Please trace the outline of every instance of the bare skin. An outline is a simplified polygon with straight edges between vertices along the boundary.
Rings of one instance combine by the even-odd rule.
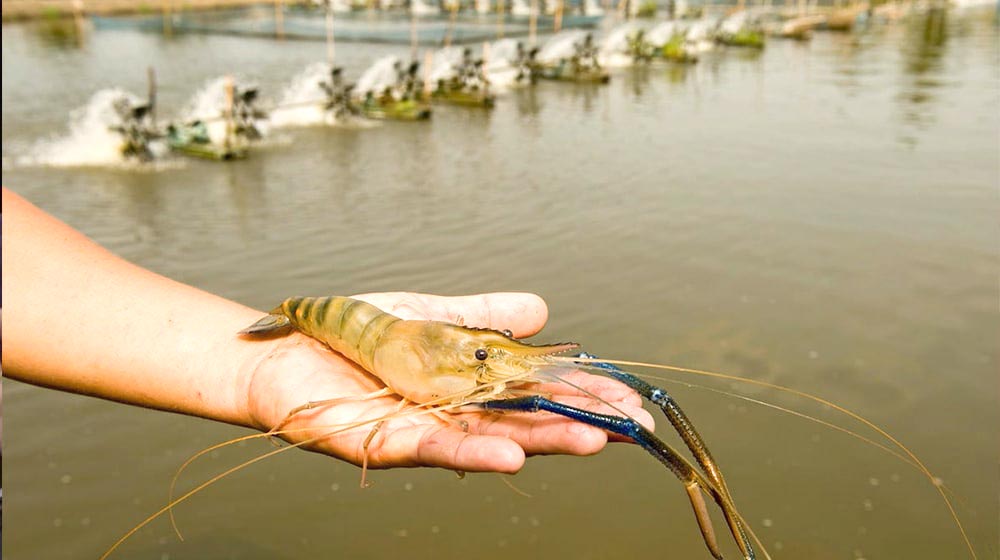
[[[313,339],[298,334],[258,341],[234,334],[260,317],[262,312],[169,279],[122,260],[5,188],[3,192],[3,375],[30,383],[141,406],[192,415],[266,431],[280,423],[291,409],[313,400],[364,396],[382,387],[375,378]],[[529,454],[589,455],[602,450],[609,438],[604,431],[549,414],[487,414],[472,411],[458,416],[468,423],[468,430],[426,414],[386,422],[369,454],[370,468],[433,466],[465,471],[517,472]],[[407,293],[385,293],[356,296],[404,318],[442,320],[512,331],[518,338],[538,333],[548,317],[544,301],[531,294],[499,293],[460,297],[445,297]],[[301,412],[284,426],[289,429],[310,428],[284,436],[293,443],[325,432],[326,426],[379,416],[398,409],[399,398],[389,396]],[[652,421],[634,392],[615,381],[578,372],[569,375],[571,381],[652,427]],[[350,431],[314,444],[311,449],[360,465],[366,429]],[[607,412],[612,409],[568,386],[554,383],[539,388],[572,405]],[[276,302],[287,294],[276,294]]]

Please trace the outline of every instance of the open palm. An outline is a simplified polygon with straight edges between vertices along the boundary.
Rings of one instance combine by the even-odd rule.
[[[455,414],[414,414],[412,408],[401,408],[401,398],[395,395],[364,398],[385,387],[378,379],[314,339],[296,332],[272,341],[273,348],[253,371],[248,398],[249,410],[259,428],[267,430],[280,425],[283,439],[296,443],[312,440],[303,447],[362,465],[365,443],[377,419],[386,418],[367,450],[369,468],[432,466],[471,472],[492,471],[512,474],[522,467],[526,456],[537,454],[589,455],[600,451],[608,441],[607,432],[547,413],[492,413],[484,411],[467,411]],[[515,337],[531,336],[540,330],[547,317],[544,302],[530,294],[501,293],[462,297],[445,297],[407,293],[384,293],[354,296],[405,319],[438,320],[511,331]],[[609,403],[650,427],[653,419],[642,409],[639,396],[617,381],[576,371],[561,376],[601,400],[594,398],[569,385],[556,382],[537,384],[532,389],[573,406],[610,413],[619,413],[604,403]],[[288,419],[288,412],[308,402],[337,399],[333,404],[303,410]]]

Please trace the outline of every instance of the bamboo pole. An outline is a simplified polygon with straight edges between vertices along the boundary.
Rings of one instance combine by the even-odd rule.
[[[430,82],[430,78],[431,66],[433,62],[433,52],[429,50],[425,52],[424,63],[424,98],[428,99],[432,91],[432,86]]]
[[[562,18],[564,5],[564,0],[555,0],[558,2],[556,8],[554,16],[554,24],[553,28],[555,33],[558,33],[561,29]]]
[[[450,13],[447,31],[444,41],[444,47],[450,47],[459,5],[458,0],[454,0],[449,6]]]
[[[531,0],[531,5],[529,19],[529,44],[532,48],[536,45],[537,39],[537,22],[538,0]]]
[[[501,40],[504,36],[505,16],[505,0],[497,0],[497,23],[498,27],[497,32],[497,38]]]
[[[411,60],[417,60],[418,55],[417,50],[417,28],[416,15],[413,9],[412,3],[411,1],[410,8],[410,56]]]
[[[226,109],[225,107],[226,120],[224,142],[224,147],[227,151],[231,149],[232,145],[232,137],[234,130],[233,116],[234,102],[234,84],[232,76],[226,76],[224,87],[225,91]]]
[[[274,0],[275,24],[275,28],[276,38],[280,40],[284,40],[283,12],[282,5],[284,0]]]
[[[85,31],[84,24],[84,4],[83,0],[73,0],[72,7],[73,5],[73,16],[77,42],[78,46],[82,47],[84,40],[84,35]]]
[[[172,36],[172,27],[171,0],[162,0],[162,9],[163,31],[164,36],[168,37]]]
[[[149,113],[151,125],[155,130],[156,124],[156,81],[154,68],[151,65],[147,70],[148,86],[147,97],[147,101],[149,105]]]
[[[334,65],[335,55],[334,18],[333,13],[332,0],[327,0],[326,5],[325,23],[326,31],[327,56],[328,62],[331,67]]]

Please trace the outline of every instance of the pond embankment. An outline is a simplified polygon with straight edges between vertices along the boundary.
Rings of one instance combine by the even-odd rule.
[[[3,21],[45,18],[68,17],[79,15],[100,15],[146,13],[186,10],[212,10],[261,4],[290,3],[289,0],[150,0],[146,1],[126,0],[4,0],[1,5]]]

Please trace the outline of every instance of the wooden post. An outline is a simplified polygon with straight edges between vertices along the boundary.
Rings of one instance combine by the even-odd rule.
[[[454,0],[454,2],[450,3],[449,8],[450,12],[448,28],[444,41],[444,47],[450,47],[459,5],[458,0]]]
[[[333,13],[332,0],[327,0],[326,5],[325,23],[326,31],[327,55],[328,62],[331,67],[334,65],[335,55],[334,19]]]
[[[416,16],[412,7],[412,3],[411,1],[410,14],[410,34],[411,60],[417,60],[418,57],[417,46],[418,41]]]
[[[498,25],[497,36],[498,39],[502,39],[504,36],[505,12],[505,0],[497,0],[497,21]]]
[[[275,28],[276,38],[280,40],[284,40],[283,15],[283,10],[282,8],[283,0],[274,0],[275,18]]]
[[[156,124],[156,82],[154,69],[151,65],[147,70],[148,85],[147,100],[149,107],[149,113],[151,125],[155,130]]]
[[[424,96],[425,100],[429,100],[430,94],[432,90],[432,86],[429,79],[430,77],[431,66],[433,62],[433,52],[429,50],[425,52],[424,63]]]
[[[84,26],[84,4],[83,0],[73,0],[72,7],[73,5],[73,14],[77,43],[79,47],[83,45],[85,29]]]
[[[168,37],[172,36],[172,23],[171,4],[172,0],[162,0],[163,34]]]
[[[232,135],[234,131],[233,113],[234,107],[234,84],[232,76],[226,76],[225,81],[225,99],[226,103],[225,112],[225,126],[224,147],[227,151],[231,149],[232,145]]]
[[[558,3],[555,10],[554,19],[554,32],[557,33],[561,30],[561,26],[564,4],[564,0],[556,0]]]
[[[529,44],[532,48],[536,45],[537,39],[537,22],[538,0],[531,0],[531,5],[529,19]]]

